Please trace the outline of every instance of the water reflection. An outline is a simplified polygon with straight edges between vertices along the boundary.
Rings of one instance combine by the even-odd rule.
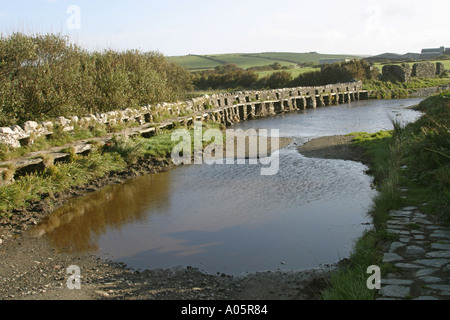
[[[151,211],[152,207],[162,209],[170,204],[168,194],[170,181],[167,177],[167,173],[160,173],[155,175],[150,175],[130,180],[120,185],[113,185],[83,197],[73,200],[67,205],[55,211],[41,222],[32,232],[37,236],[45,235],[54,246],[62,250],[82,252],[98,250],[98,238],[110,229],[119,229],[130,221],[139,222],[145,220],[150,212],[161,213],[165,210]]]

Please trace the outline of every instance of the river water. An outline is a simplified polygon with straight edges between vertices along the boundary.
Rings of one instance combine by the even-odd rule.
[[[279,170],[276,175],[261,176],[261,164],[192,165],[176,167],[168,172],[148,175],[133,179],[121,185],[114,185],[84,197],[76,199],[66,206],[56,211],[38,226],[53,245],[61,249],[96,253],[101,257],[124,263],[132,269],[148,269],[192,266],[208,273],[222,273],[236,275],[264,271],[311,269],[336,262],[348,256],[356,239],[370,226],[367,214],[376,192],[371,187],[372,178],[364,173],[367,167],[357,162],[306,158],[297,151],[298,146],[312,138],[360,131],[373,132],[392,129],[391,118],[405,123],[417,120],[419,113],[405,108],[419,103],[421,99],[359,101],[343,105],[311,109],[306,111],[239,123],[234,128],[280,129],[280,136],[294,138],[293,143],[279,152]]]

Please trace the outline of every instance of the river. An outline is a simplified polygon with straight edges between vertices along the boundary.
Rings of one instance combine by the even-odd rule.
[[[406,108],[419,103],[422,99],[358,101],[343,105],[325,107],[234,124],[233,129],[279,129],[280,136],[294,138],[293,142],[279,152],[279,170],[276,175],[261,176],[260,164],[189,165],[176,167],[170,171],[138,177],[120,185],[113,185],[84,197],[74,199],[66,206],[55,211],[37,227],[45,231],[45,237],[60,250],[90,252],[139,270],[191,266],[208,273],[221,273],[239,275],[262,271],[295,271],[315,268],[334,263],[349,256],[355,242],[371,225],[367,213],[377,192],[371,188],[372,178],[364,173],[368,168],[361,163],[352,161],[306,158],[297,151],[298,146],[313,138],[360,131],[373,132],[392,129],[391,119],[407,122],[415,121],[420,113]]]

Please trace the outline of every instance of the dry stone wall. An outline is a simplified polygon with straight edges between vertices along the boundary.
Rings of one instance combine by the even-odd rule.
[[[420,63],[416,63],[412,65],[412,69],[409,64],[395,65],[387,65],[383,66],[382,71],[382,79],[386,81],[395,81],[406,82],[410,81],[413,77],[420,78],[432,78],[445,72],[445,68],[443,64],[439,62],[435,63],[429,62],[422,62]]]
[[[391,81],[396,82],[394,81],[406,82],[410,81],[411,75],[411,73],[410,66],[406,64],[407,65],[387,65],[383,66],[382,71],[382,79],[385,81]]]
[[[437,73],[437,65],[431,62],[424,62],[422,63],[415,63],[413,66],[412,71],[412,75],[413,77],[424,78],[430,78],[434,77]]]
[[[0,128],[0,143],[16,148],[26,145],[31,145],[36,138],[44,136],[51,138],[56,131],[69,132],[73,131],[76,126],[87,127],[95,125],[115,126],[119,124],[133,124],[141,135],[146,137],[154,135],[158,128],[171,128],[177,122],[182,125],[188,125],[196,120],[210,120],[222,123],[227,126],[236,122],[262,116],[267,116],[300,109],[313,108],[333,104],[345,103],[354,100],[367,98],[367,92],[361,90],[362,82],[356,82],[336,84],[314,87],[300,87],[271,90],[237,92],[206,95],[186,101],[174,103],[162,103],[155,105],[146,105],[139,108],[128,108],[102,113],[91,114],[81,117],[76,116],[68,117],[61,116],[51,121],[40,122],[28,121],[23,124]]]

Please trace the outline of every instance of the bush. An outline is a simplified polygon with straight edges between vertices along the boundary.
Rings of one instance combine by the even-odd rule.
[[[60,116],[83,115],[87,113],[102,112],[127,107],[132,107],[165,101],[173,101],[184,97],[185,93],[193,88],[190,73],[176,64],[168,61],[163,55],[155,52],[144,53],[136,50],[123,52],[107,51],[90,53],[69,42],[68,37],[53,34],[28,36],[20,33],[0,37],[0,126],[19,124],[29,120],[43,120]]]
[[[377,69],[373,68],[369,63],[364,60],[351,60],[353,61],[332,64],[328,64],[321,66],[321,70],[302,74],[291,81],[290,86],[318,86],[335,83],[350,82],[356,80],[368,80],[375,79],[378,73]]]
[[[194,78],[193,82],[196,89],[198,90],[219,89],[238,88],[240,87],[247,88],[257,81],[258,75],[252,70],[245,70],[234,64],[229,64],[225,65],[219,66],[212,70],[208,70],[194,73]]]
[[[290,81],[292,80],[292,77],[290,73],[286,71],[278,71],[280,72],[275,72],[259,80],[257,84],[254,85],[259,88],[264,88],[273,89],[282,88],[288,86]]]

